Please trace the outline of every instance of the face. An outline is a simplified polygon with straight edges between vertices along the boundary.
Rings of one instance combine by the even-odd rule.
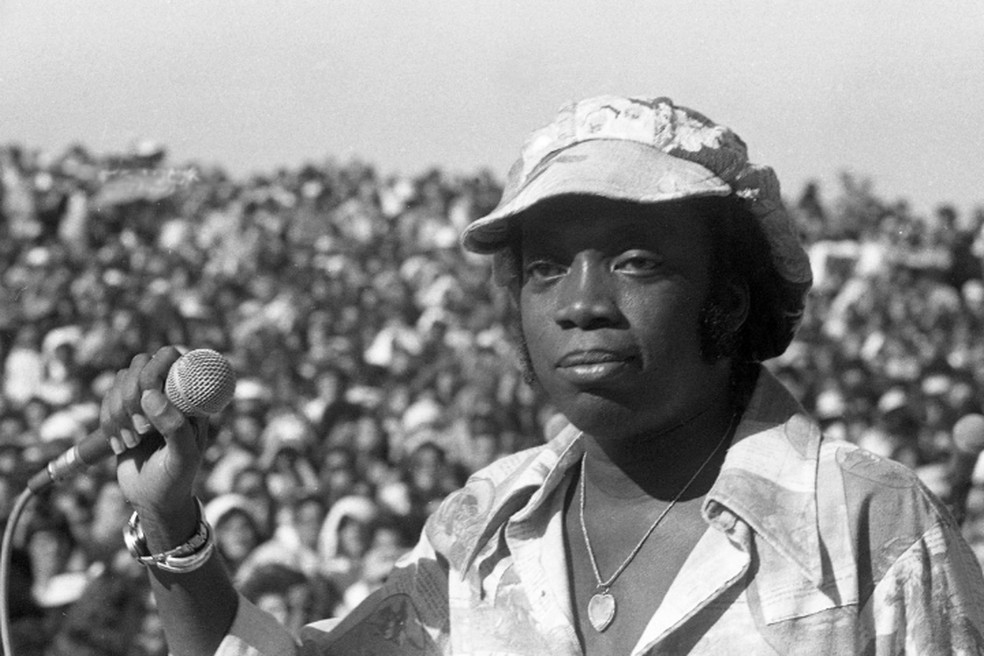
[[[316,547],[321,526],[325,514],[323,508],[320,503],[313,501],[307,501],[299,506],[295,512],[295,527],[302,543],[311,548]]]
[[[226,557],[238,562],[247,556],[257,546],[258,540],[252,525],[246,517],[238,512],[231,512],[220,524],[215,527],[217,543],[221,551]]]
[[[711,239],[704,219],[684,203],[643,206],[597,198],[570,196],[541,203],[522,222],[522,277],[519,300],[523,333],[534,373],[557,408],[579,428],[599,438],[618,439],[641,436],[668,428],[710,405],[728,365],[710,362],[701,355],[699,316],[709,290]]]
[[[441,464],[441,457],[437,449],[424,447],[419,449],[413,454],[411,466],[411,477],[414,487],[420,490],[426,491],[434,489],[438,486]]]
[[[344,492],[350,489],[356,482],[356,478],[353,466],[351,460],[346,454],[336,451],[331,451],[325,456],[323,468],[324,472],[324,481],[330,491],[337,492]]]
[[[491,433],[481,433],[474,436],[471,443],[472,463],[473,468],[478,469],[486,466],[497,460],[499,453],[499,449],[498,440],[495,434]]]
[[[255,417],[248,415],[237,415],[234,419],[234,433],[237,441],[241,444],[248,447],[255,447],[259,444],[262,434],[262,427],[259,421]]]
[[[368,548],[368,529],[366,525],[359,521],[353,518],[349,518],[343,521],[339,529],[339,551],[349,557],[358,558],[362,557],[366,552]]]

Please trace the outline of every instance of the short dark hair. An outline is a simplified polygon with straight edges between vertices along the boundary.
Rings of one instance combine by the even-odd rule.
[[[702,318],[702,342],[706,358],[731,357],[740,362],[760,362],[782,354],[792,340],[803,314],[809,283],[793,283],[781,277],[773,263],[771,248],[759,222],[741,198],[733,195],[727,197],[704,198],[691,201],[698,212],[707,217],[712,242],[710,294]],[[727,334],[722,334],[716,317],[721,311],[713,309],[724,300],[719,296],[734,284],[744,285],[748,290],[749,304],[746,318],[737,331],[726,330]]]

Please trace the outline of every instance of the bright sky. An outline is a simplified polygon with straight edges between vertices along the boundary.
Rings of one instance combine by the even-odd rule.
[[[604,93],[667,96],[733,128],[749,145],[753,160],[774,166],[788,195],[795,196],[808,178],[820,178],[828,197],[836,193],[838,172],[847,170],[872,179],[880,196],[907,199],[921,212],[950,201],[965,211],[984,202],[984,1],[975,0],[908,3],[870,0],[774,1],[468,0],[84,0],[0,0],[0,141],[58,151],[76,140],[99,152],[125,150],[134,139],[150,138],[168,145],[172,162],[196,160],[220,164],[236,174],[319,160],[328,155],[361,157],[387,172],[417,173],[432,165],[467,173],[486,165],[502,178],[528,132],[549,121],[564,101]]]

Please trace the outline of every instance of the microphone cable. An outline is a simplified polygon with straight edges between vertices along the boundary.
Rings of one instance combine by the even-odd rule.
[[[33,495],[33,491],[27,487],[16,499],[6,524],[0,549],[0,636],[4,656],[14,656],[10,627],[9,586],[10,565],[15,529],[20,517]]]

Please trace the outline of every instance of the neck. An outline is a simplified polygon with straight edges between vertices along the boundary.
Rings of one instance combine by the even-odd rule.
[[[685,501],[706,494],[716,477],[745,404],[745,395],[739,385],[736,392],[717,395],[713,401],[701,407],[697,407],[661,427],[636,436],[611,439],[585,434],[586,484],[589,492],[622,502],[635,499],[643,501],[653,498],[665,500],[673,498],[705,461],[709,462],[681,499]]]

